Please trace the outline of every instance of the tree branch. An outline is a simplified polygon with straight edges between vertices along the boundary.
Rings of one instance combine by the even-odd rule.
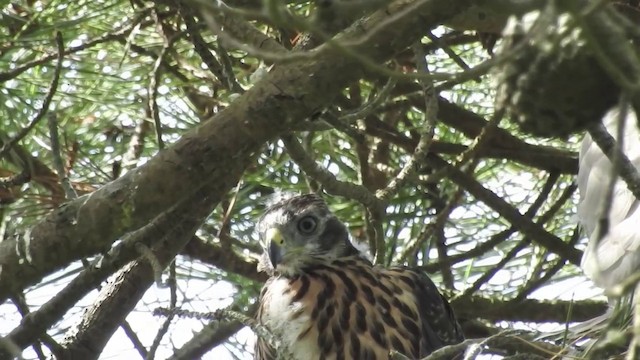
[[[156,279],[154,266],[145,258],[141,258],[130,263],[121,270],[110,285],[104,287],[100,293],[97,300],[86,310],[82,319],[74,333],[66,336],[63,345],[62,358],[97,359],[101,353],[106,343]],[[209,196],[206,187],[179,206],[187,211],[182,216],[173,220],[175,225],[170,229],[152,249],[155,258],[161,267],[166,268],[180,250],[191,238],[193,234],[212,210],[217,203],[216,198]],[[152,348],[148,355],[153,354]]]
[[[0,301],[5,300],[9,293],[20,290],[74,260],[101,251],[124,233],[140,227],[179,200],[189,196],[206,184],[216,184],[211,190],[216,202],[235,184],[260,148],[267,142],[285,133],[293,126],[327,106],[341,89],[362,75],[363,68],[357,59],[345,57],[342,52],[329,45],[323,45],[313,51],[314,61],[290,63],[277,66],[252,88],[209,121],[184,136],[171,147],[160,153],[143,165],[87,196],[83,196],[50,214],[32,228],[28,235],[19,234],[0,243]],[[353,43],[349,48],[376,62],[384,61],[414,42],[427,29],[432,28],[470,4],[470,0],[436,0],[432,1],[407,2],[398,1],[383,11],[379,11],[336,37],[337,42]]]
[[[461,186],[478,199],[484,202],[521,231],[525,235],[529,237],[534,241],[550,251],[555,253],[575,265],[579,265],[582,254],[580,250],[568,245],[561,239],[552,234],[548,233],[541,225],[535,223],[522,214],[497,195],[490,190],[486,188],[472,177],[453,167],[442,159],[434,155],[429,155],[427,161],[438,168],[443,168],[447,169],[447,175],[452,181]]]

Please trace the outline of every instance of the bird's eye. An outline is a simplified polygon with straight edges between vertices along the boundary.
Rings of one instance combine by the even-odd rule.
[[[310,216],[305,216],[298,221],[297,227],[300,232],[304,234],[310,234],[314,232],[317,226],[317,221],[314,217]]]

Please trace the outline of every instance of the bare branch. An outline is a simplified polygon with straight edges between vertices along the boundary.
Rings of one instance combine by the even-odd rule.
[[[165,336],[174,317],[171,313],[166,318],[162,325],[158,330],[147,355],[145,358],[147,360],[151,360],[153,359],[163,337]],[[175,260],[169,265],[170,268],[170,272],[168,280],[170,295],[170,309],[175,309],[177,304],[177,297],[176,274],[176,269]]]
[[[19,347],[24,348],[31,344],[46,331],[46,329],[55,323],[78,301],[88,293],[97,287],[117,270],[139,256],[136,247],[139,243],[151,246],[154,242],[174,240],[173,238],[183,235],[188,229],[192,222],[197,222],[199,218],[189,213],[199,209],[190,201],[183,201],[159,216],[144,227],[126,236],[122,242],[109,251],[102,260],[85,269],[62,290],[57,293],[54,297],[37,310],[30,313],[18,327],[14,328],[6,338],[10,340]],[[180,221],[184,217],[185,221]]]
[[[323,185],[324,190],[331,194],[353,199],[368,207],[374,207],[378,205],[378,200],[369,190],[362,186],[336,179],[334,175],[327,170],[319,166],[304,149],[297,139],[290,135],[281,137],[285,145],[290,156],[307,174]]]
[[[121,327],[125,333],[132,343],[134,347],[138,352],[143,359],[147,356],[148,352],[133,329],[131,327],[129,323],[125,320],[121,325]]]
[[[392,181],[383,189],[376,191],[376,197],[383,202],[388,202],[390,198],[396,194],[399,189],[417,169],[418,165],[429,151],[433,139],[436,120],[438,112],[438,104],[433,82],[429,82],[424,79],[421,83],[424,96],[424,124],[419,129],[420,138],[411,157]],[[414,44],[413,48],[417,66],[417,71],[429,74],[428,64],[426,62],[426,56],[423,52],[419,44]]]
[[[459,170],[454,168],[445,161],[434,155],[428,155],[428,162],[439,168],[446,168],[448,176],[451,180],[463,187],[470,193],[480,200],[484,202],[519,229],[522,233],[529,237],[535,242],[560,256],[575,265],[579,265],[582,255],[581,251],[571,246],[569,246],[556,236],[545,231],[543,227],[531,221],[497,195],[488,189],[471,177]]]
[[[130,263],[120,270],[111,284],[103,288],[97,299],[87,310],[74,332],[66,336],[63,345],[62,358],[84,358],[88,359],[97,358],[113,333],[135,306],[146,291],[153,283],[156,278],[153,266],[145,259],[139,259]],[[174,224],[170,231],[164,234],[159,242],[153,246],[153,256],[157,259],[160,266],[166,267],[180,250],[189,240],[204,219],[211,211],[216,199],[210,196],[205,189],[198,192],[178,207],[187,208],[183,216],[166,220]]]

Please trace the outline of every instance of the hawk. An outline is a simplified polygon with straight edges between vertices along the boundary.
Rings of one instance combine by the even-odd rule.
[[[274,349],[265,339],[258,338],[255,350],[255,359],[262,360],[281,358],[288,359],[388,359],[390,351],[394,350],[412,359],[424,357],[440,347],[461,342],[465,338],[450,306],[424,272],[406,267],[385,268],[373,265],[363,254],[352,245],[347,227],[331,212],[325,202],[316,194],[306,194],[285,199],[269,207],[258,223],[257,228],[264,251],[259,268],[271,275],[261,292],[257,321],[278,339],[278,349]]]

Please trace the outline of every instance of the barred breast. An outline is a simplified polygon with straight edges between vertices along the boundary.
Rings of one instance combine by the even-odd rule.
[[[388,359],[390,349],[395,350],[411,358],[421,357],[442,346],[442,342],[427,344],[435,333],[425,334],[426,325],[421,323],[422,314],[415,292],[417,288],[415,274],[401,269],[379,269],[365,263],[361,264],[356,260],[339,260],[327,265],[316,266],[293,278],[277,277],[272,279],[263,291],[263,304],[258,319],[282,341],[282,347],[295,359]]]

